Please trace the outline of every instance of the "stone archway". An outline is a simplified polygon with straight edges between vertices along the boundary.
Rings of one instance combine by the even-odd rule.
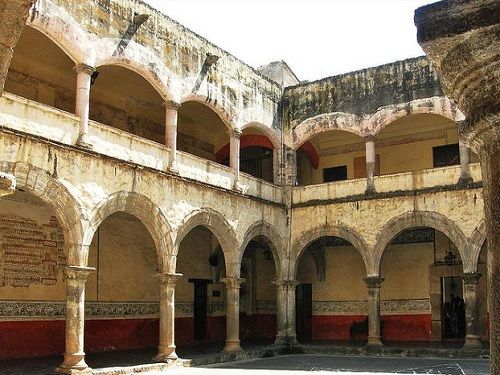
[[[380,306],[385,313],[382,318],[384,326],[384,338],[388,340],[439,341],[446,337],[463,338],[465,334],[465,314],[463,318],[463,329],[458,327],[452,332],[448,311],[452,298],[449,294],[454,293],[462,298],[466,297],[461,280],[468,263],[468,241],[458,225],[445,216],[436,212],[426,211],[412,211],[400,215],[389,220],[379,233],[379,237],[374,249],[374,263],[377,274],[385,278],[381,294],[387,306]],[[424,241],[406,242],[393,242],[398,235],[409,230],[434,228],[432,239]],[[452,247],[456,247],[461,261],[448,264],[444,261],[447,247],[450,252]],[[403,274],[397,270],[409,261],[414,266]],[[389,305],[391,300],[401,300],[391,308]],[[418,253],[406,250],[418,250]],[[382,268],[382,258],[385,262]]]
[[[373,268],[367,245],[363,238],[353,229],[345,225],[337,225],[333,226],[325,225],[321,225],[308,231],[302,235],[300,239],[292,246],[290,264],[290,277],[295,278],[300,257],[309,244],[315,240],[322,237],[338,237],[348,241],[356,248],[362,258],[368,275],[372,275]]]
[[[386,247],[396,235],[406,229],[418,227],[430,227],[438,230],[443,233],[454,243],[458,250],[461,258],[464,262],[467,258],[467,247],[468,243],[467,239],[459,227],[449,219],[443,215],[436,212],[426,211],[412,211],[400,215],[391,219],[387,222],[379,233],[378,240],[374,247],[373,258],[374,271],[377,276],[379,274],[381,258]]]
[[[88,246],[92,240],[95,232],[104,219],[114,213],[121,211],[134,215],[144,224],[150,233],[155,243],[158,260],[158,268],[160,272],[168,272],[172,267],[172,262],[175,267],[175,260],[173,260],[174,249],[171,237],[171,231],[170,226],[162,211],[155,203],[145,196],[135,192],[119,191],[107,197],[107,199],[94,208],[90,216],[89,227],[84,236],[84,243]]]
[[[84,265],[84,255],[82,251],[84,232],[88,222],[87,215],[80,202],[75,198],[64,184],[52,176],[46,171],[27,163],[13,163],[3,162],[1,170],[16,176],[16,187],[26,191],[41,199],[45,203],[54,209],[57,219],[63,230],[67,261],[69,265]]]
[[[176,233],[174,252],[174,256],[177,256],[180,243],[189,232],[194,228],[198,226],[206,227],[215,235],[223,251],[226,265],[226,271],[228,276],[239,277],[238,242],[231,226],[221,214],[209,208],[203,208],[194,211],[186,217],[178,227]],[[175,268],[169,271],[174,272]]]

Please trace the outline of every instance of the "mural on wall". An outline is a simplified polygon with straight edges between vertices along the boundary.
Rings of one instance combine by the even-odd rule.
[[[40,225],[34,220],[15,215],[0,215],[0,286],[27,287],[32,284],[47,286],[56,285],[62,267],[66,261],[63,249],[64,239],[61,229],[55,217],[51,216],[47,224]]]

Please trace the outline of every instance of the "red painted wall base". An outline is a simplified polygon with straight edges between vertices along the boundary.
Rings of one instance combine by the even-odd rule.
[[[431,323],[431,314],[407,314],[405,315],[381,315],[382,327],[382,339],[389,341],[427,341],[430,339]],[[363,315],[313,315],[312,322],[312,340],[349,340],[350,336],[349,332],[349,328],[354,321],[361,321],[367,317]],[[367,339],[367,334],[356,333],[355,338],[356,341],[362,341]]]
[[[250,315],[244,314],[240,314],[240,339],[243,340],[274,340],[277,331],[276,324],[276,314],[254,314]]]
[[[381,315],[381,321],[383,322],[382,329],[382,339],[389,341],[426,341],[430,340],[431,326],[431,314],[409,314],[407,315]]]
[[[0,322],[0,359],[5,359],[46,356],[64,353],[65,341],[65,320],[59,320],[57,321],[14,321]]]
[[[312,322],[312,340],[349,340],[350,337],[349,328],[353,322],[361,321],[367,317],[363,315],[313,315]],[[366,340],[366,335],[362,334],[356,334],[355,339],[358,340]]]

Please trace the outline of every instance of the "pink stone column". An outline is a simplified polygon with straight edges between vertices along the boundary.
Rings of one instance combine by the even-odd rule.
[[[368,321],[369,325],[368,338],[367,346],[382,346],[381,338],[380,323],[380,291],[381,285],[384,280],[384,278],[377,276],[372,276],[364,279],[368,287]]]
[[[461,141],[459,141],[459,152],[461,172],[458,183],[462,185],[466,185],[472,182],[472,178],[470,174],[470,169],[469,165],[470,161],[470,148],[465,144]]]
[[[176,360],[178,357],[175,351],[176,347],[175,342],[175,285],[177,281],[183,275],[176,273],[160,273],[158,276],[160,280],[160,304],[159,327],[159,342],[158,353],[155,358],[155,361],[162,362],[167,362],[171,360]]]
[[[176,102],[172,101],[165,101],[165,144],[169,149],[169,154],[168,169],[174,173],[178,173],[177,157],[177,131],[178,111],[180,104]]]
[[[240,162],[240,141],[241,131],[238,129],[234,129],[230,131],[230,166],[234,171],[235,175],[234,186],[235,189],[238,189],[239,182]]]
[[[463,274],[464,288],[464,295],[466,314],[466,335],[464,347],[471,348],[480,348],[481,346],[479,334],[479,319],[477,295],[477,290],[482,273],[472,272]]]
[[[228,352],[237,352],[242,350],[240,345],[239,332],[239,315],[240,311],[239,304],[239,299],[240,286],[246,279],[235,277],[227,277],[222,279],[225,285],[226,291],[226,343],[223,351]]]
[[[85,297],[85,283],[89,274],[96,269],[88,267],[67,266],[64,270],[67,286],[66,318],[65,335],[65,348],[64,361],[56,370],[57,373],[70,374],[91,374],[92,370],[88,366],[85,361],[84,344],[84,319]]]
[[[376,164],[375,139],[375,137],[370,135],[365,137],[366,166],[366,184],[367,182],[365,193],[367,194],[371,194],[375,193],[374,177]]]
[[[89,125],[88,127],[89,117],[89,105],[90,95],[91,77],[94,71],[95,73],[95,68],[85,64],[79,64],[74,67],[75,72],[77,73],[76,92],[75,114],[80,118],[80,123],[79,136],[77,142],[78,145],[82,147],[91,149],[92,146],[88,139]]]

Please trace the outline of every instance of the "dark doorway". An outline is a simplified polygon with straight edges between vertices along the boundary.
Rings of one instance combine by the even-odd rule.
[[[212,283],[212,280],[198,279],[189,279],[189,282],[195,283],[194,284],[194,337],[195,341],[202,341],[207,339],[207,312],[208,308],[207,297],[207,284]]]
[[[455,276],[451,277],[442,277],[442,307],[443,337],[444,339],[457,338],[464,338],[466,333],[465,314],[465,305],[463,297],[463,293],[462,278],[459,276]]]
[[[312,284],[299,284],[296,289],[296,326],[297,336],[298,340],[303,341],[310,341],[312,338]]]

